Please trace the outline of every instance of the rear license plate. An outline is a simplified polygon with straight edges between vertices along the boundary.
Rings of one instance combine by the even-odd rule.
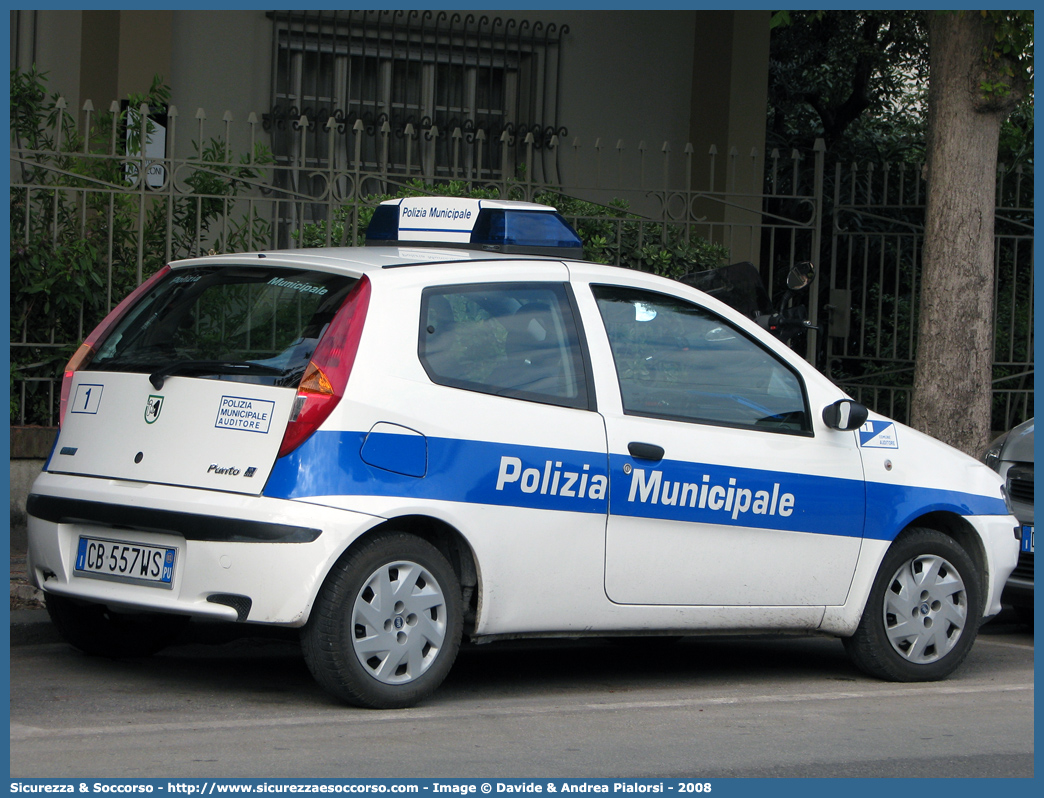
[[[1034,527],[1030,525],[1023,525],[1021,532],[1021,552],[1034,553]]]
[[[142,544],[80,536],[75,567],[76,576],[132,583],[171,589],[177,552],[177,548],[151,546]]]

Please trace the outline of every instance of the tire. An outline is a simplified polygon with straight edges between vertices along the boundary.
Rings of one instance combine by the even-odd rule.
[[[50,619],[64,640],[86,654],[111,658],[122,658],[151,656],[176,641],[190,620],[187,616],[158,613],[126,613],[116,612],[101,604],[82,601],[48,593],[45,600]]]
[[[302,632],[302,647],[308,667],[319,684],[333,695],[353,705],[378,709],[406,708],[431,695],[447,676],[459,649],[462,632],[462,595],[458,578],[446,558],[431,544],[410,534],[391,531],[368,540],[345,555],[331,571],[319,593],[309,621]]]
[[[855,635],[843,641],[848,655],[861,670],[878,678],[901,682],[941,680],[947,677],[964,661],[975,639],[982,618],[981,578],[970,557],[953,539],[935,530],[911,528],[897,538],[883,560]]]

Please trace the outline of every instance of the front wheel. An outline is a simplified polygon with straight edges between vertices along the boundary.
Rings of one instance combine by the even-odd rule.
[[[330,573],[317,598],[309,621],[302,633],[302,646],[307,664],[316,680],[329,692],[353,705],[382,709],[409,707],[431,694],[447,676],[459,648],[462,632],[462,600],[459,580],[445,557],[430,544],[410,534],[386,533],[369,540],[343,557]]]
[[[948,677],[965,659],[976,637],[982,614],[982,604],[979,574],[970,557],[953,539],[935,530],[914,528],[907,531],[895,541],[883,560],[855,635],[844,640],[846,651],[858,667],[870,675],[893,681],[931,681]]]

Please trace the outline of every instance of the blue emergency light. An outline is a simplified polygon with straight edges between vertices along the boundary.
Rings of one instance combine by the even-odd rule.
[[[408,198],[383,202],[375,211],[366,233],[366,246],[402,245],[450,247],[511,254],[532,254],[574,259],[583,258],[583,245],[579,236],[566,219],[552,207],[528,202],[433,197],[429,198]]]

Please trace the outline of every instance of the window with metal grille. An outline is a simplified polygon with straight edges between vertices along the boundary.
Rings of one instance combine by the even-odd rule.
[[[502,147],[501,136],[506,132],[513,145],[533,131],[540,147],[546,130],[556,131],[559,42],[566,28],[446,12],[394,11],[337,11],[331,12],[270,12],[274,25],[273,105],[265,123],[272,132],[274,153],[281,162],[316,169],[354,169],[402,176],[500,178],[514,174],[513,150]],[[309,120],[307,132],[296,123],[303,115]],[[332,137],[326,124],[332,117],[336,127]]]

